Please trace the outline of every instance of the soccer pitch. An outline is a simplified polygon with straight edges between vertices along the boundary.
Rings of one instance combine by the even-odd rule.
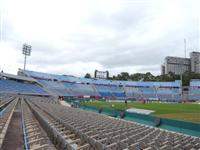
[[[93,101],[91,102],[84,102],[84,105],[89,106],[91,106],[99,108],[106,108],[118,110],[125,110],[131,108],[137,108],[141,109],[154,110],[155,112],[151,114],[151,115],[163,118],[167,118],[179,120],[194,122],[200,123],[200,104],[176,103],[147,103],[143,104],[138,102],[129,102],[126,104],[123,102],[107,102],[97,101]]]

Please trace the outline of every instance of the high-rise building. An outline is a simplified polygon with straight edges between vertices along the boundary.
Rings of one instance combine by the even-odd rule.
[[[191,72],[200,73],[200,52],[192,52],[190,53],[191,65]]]
[[[164,61],[164,63],[165,64],[161,65],[161,74],[168,74],[170,72],[174,73],[178,75],[180,75],[186,72],[189,72],[200,73],[200,52],[191,52],[190,54],[190,58],[175,57],[167,56]]]
[[[164,75],[165,73],[165,65],[161,65],[161,75]]]
[[[190,71],[190,59],[186,58],[177,57],[173,57],[167,56],[165,59],[165,74],[169,74],[167,73],[172,72],[178,75],[182,74],[187,71]]]

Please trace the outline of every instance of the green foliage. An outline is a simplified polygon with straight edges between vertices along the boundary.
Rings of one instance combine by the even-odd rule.
[[[91,75],[88,73],[86,73],[85,78],[91,78]]]
[[[181,76],[179,75],[177,75],[171,72],[168,74],[155,76],[150,73],[151,72],[144,73],[140,73],[130,74],[126,72],[123,72],[115,76],[108,78],[114,80],[131,81],[158,81],[162,82],[163,81],[167,81],[165,82],[170,81],[181,80]],[[191,79],[200,79],[200,74],[196,73],[193,73],[185,72],[182,76],[183,85],[185,86],[189,86],[189,83]]]

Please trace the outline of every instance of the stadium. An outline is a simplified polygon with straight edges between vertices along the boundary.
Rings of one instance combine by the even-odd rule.
[[[87,78],[83,78],[71,76],[66,76],[19,69],[18,75],[14,75],[5,73],[0,73],[1,123],[1,149],[11,149],[15,147],[22,149],[67,149],[92,150],[143,149],[147,150],[154,149],[200,149],[200,142],[199,105],[200,97],[200,81],[191,80],[188,98],[190,100],[186,103],[182,103],[182,87],[180,81],[169,82],[117,81],[105,79]],[[149,110],[155,111],[158,115],[150,115]],[[184,118],[175,118],[179,115]],[[164,114],[172,114],[170,117]],[[16,128],[20,129],[14,132]],[[17,136],[21,137],[16,139]]]
[[[200,150],[200,14],[200,0],[16,0],[0,0],[0,150]]]

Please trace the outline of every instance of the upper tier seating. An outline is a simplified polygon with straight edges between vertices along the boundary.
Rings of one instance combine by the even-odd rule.
[[[0,92],[3,93],[12,93],[29,94],[46,95],[48,95],[39,85],[35,84],[20,82],[12,80],[8,80],[0,79]]]
[[[100,97],[99,96],[106,98],[121,99],[125,99],[130,98],[128,99],[136,98],[134,99],[156,100],[162,100],[179,101],[181,98],[181,83],[180,81],[170,82],[147,82],[139,81],[135,82],[131,81],[117,81],[101,79],[96,79],[80,78],[72,76],[66,76],[50,74],[43,73],[31,71],[25,71],[24,74],[30,77],[32,77],[36,79],[45,87],[55,93],[59,95],[68,96],[79,96],[83,95],[94,96]]]

